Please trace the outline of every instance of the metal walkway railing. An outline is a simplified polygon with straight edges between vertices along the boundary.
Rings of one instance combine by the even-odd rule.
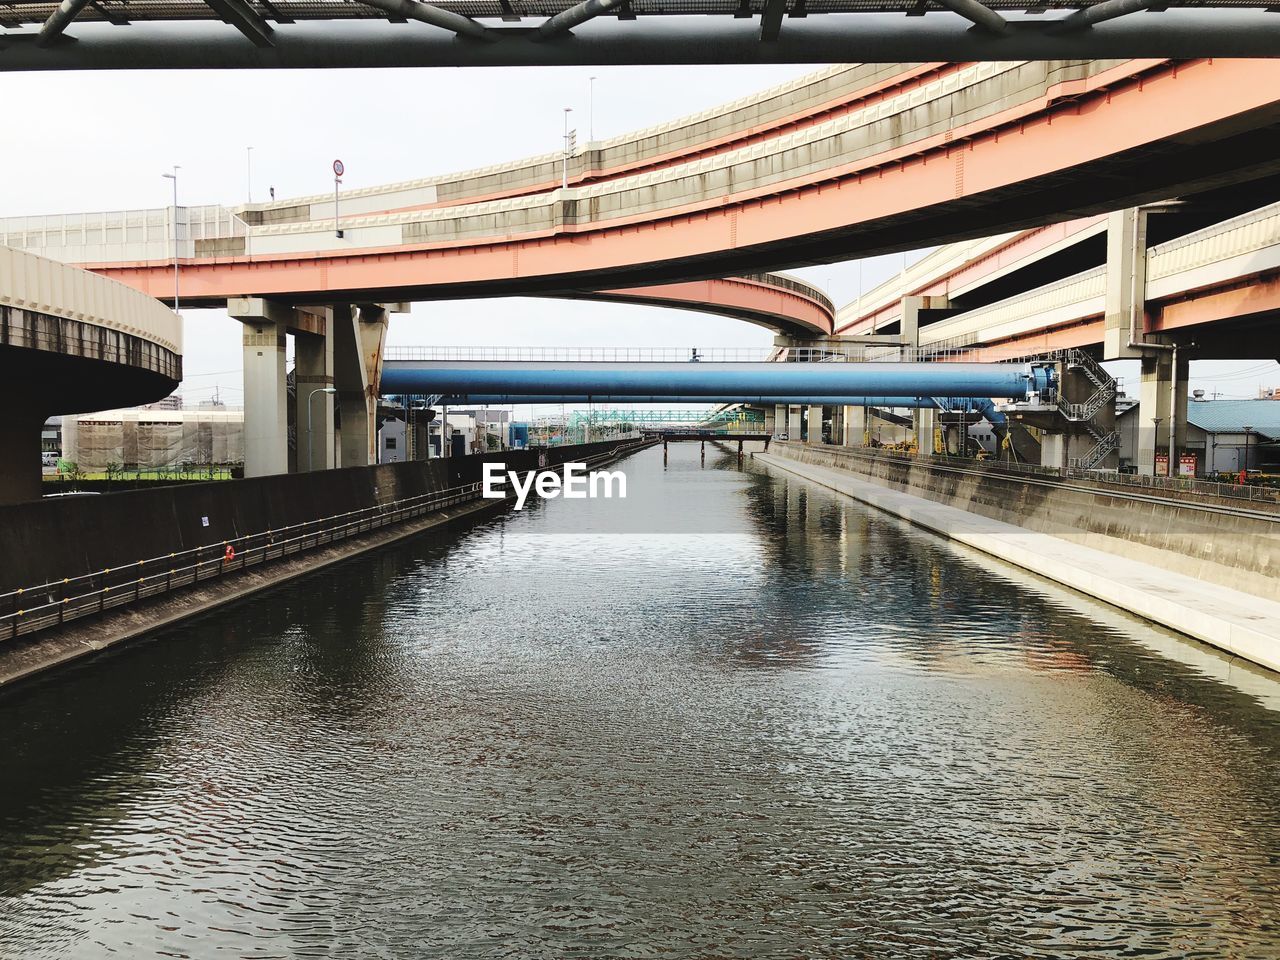
[[[0,609],[8,611],[0,617],[0,639],[10,639],[217,578],[260,564],[311,550],[480,497],[480,484],[469,484],[434,494],[423,495],[254,534],[92,573],[0,594]],[[228,558],[228,546],[234,554]]]
[[[0,593],[0,641],[59,626],[68,622],[204,582],[271,561],[318,548],[459,504],[480,499],[482,484],[457,485],[440,492],[416,496],[231,539],[91,573]],[[624,441],[598,454],[581,458],[589,465],[615,458],[620,452],[642,444]]]

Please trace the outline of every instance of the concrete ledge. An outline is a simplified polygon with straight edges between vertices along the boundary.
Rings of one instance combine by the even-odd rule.
[[[804,463],[773,454],[755,453],[754,460],[817,483],[938,534],[961,543],[1272,670],[1280,671],[1280,603],[1061,539],[883,487],[840,470]]]

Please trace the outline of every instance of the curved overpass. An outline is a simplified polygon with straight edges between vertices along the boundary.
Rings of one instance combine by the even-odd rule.
[[[851,113],[726,153],[591,185],[490,201],[343,219],[341,240],[324,221],[273,224],[249,229],[250,254],[184,260],[184,297],[208,304],[246,293],[298,303],[350,300],[409,300],[604,290],[730,275],[764,267],[821,263],[1052,222],[1273,172],[1280,167],[1272,147],[1280,119],[1280,61],[1155,61],[970,64]],[[94,268],[157,296],[166,297],[170,263],[164,259],[94,263]]]
[[[800,279],[783,274],[754,274],[746,276],[657,285],[630,289],[557,293],[556,298],[579,299],[668,307],[718,315],[742,320],[785,334],[805,339],[824,338],[833,332],[836,311],[833,303],[826,294]]]
[[[131,405],[159,400],[171,393],[181,380],[182,329],[180,319],[156,300],[111,280],[21,251],[0,247],[0,400],[6,412],[0,419],[0,502],[40,497],[40,432],[48,416],[94,411],[110,405]]]

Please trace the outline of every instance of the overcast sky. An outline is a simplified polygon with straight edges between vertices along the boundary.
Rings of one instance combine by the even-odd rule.
[[[348,189],[466,169],[559,149],[564,107],[571,107],[581,143],[592,126],[598,140],[717,105],[810,72],[809,66],[550,68],[0,74],[0,102],[5,104],[0,160],[0,216],[166,206],[172,186],[160,174],[179,163],[182,204],[241,203],[249,196],[250,164],[253,199],[264,200],[271,185],[281,198],[332,189],[331,160],[344,159]],[[521,298],[417,304],[411,315],[395,317],[389,339],[393,345],[496,345],[767,346],[773,334],[743,322],[660,308]],[[240,326],[218,311],[187,311],[184,396],[191,402],[218,392],[227,403],[240,403]],[[795,270],[845,304],[873,285],[902,269],[900,254],[871,261]],[[1280,385],[1275,363],[1194,363],[1193,385],[1234,397],[1255,395],[1259,386]],[[1134,364],[1117,364],[1115,371],[1136,390]],[[588,111],[589,78],[595,75],[594,111]]]

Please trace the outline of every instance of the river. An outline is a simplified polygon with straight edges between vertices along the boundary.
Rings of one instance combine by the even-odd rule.
[[[461,529],[422,536],[183,624],[117,654],[81,663],[0,696],[0,958],[197,957],[727,957],[1280,956],[1280,684],[1273,676],[923,533],[807,482],[686,443],[626,459],[628,500],[551,500]]]

